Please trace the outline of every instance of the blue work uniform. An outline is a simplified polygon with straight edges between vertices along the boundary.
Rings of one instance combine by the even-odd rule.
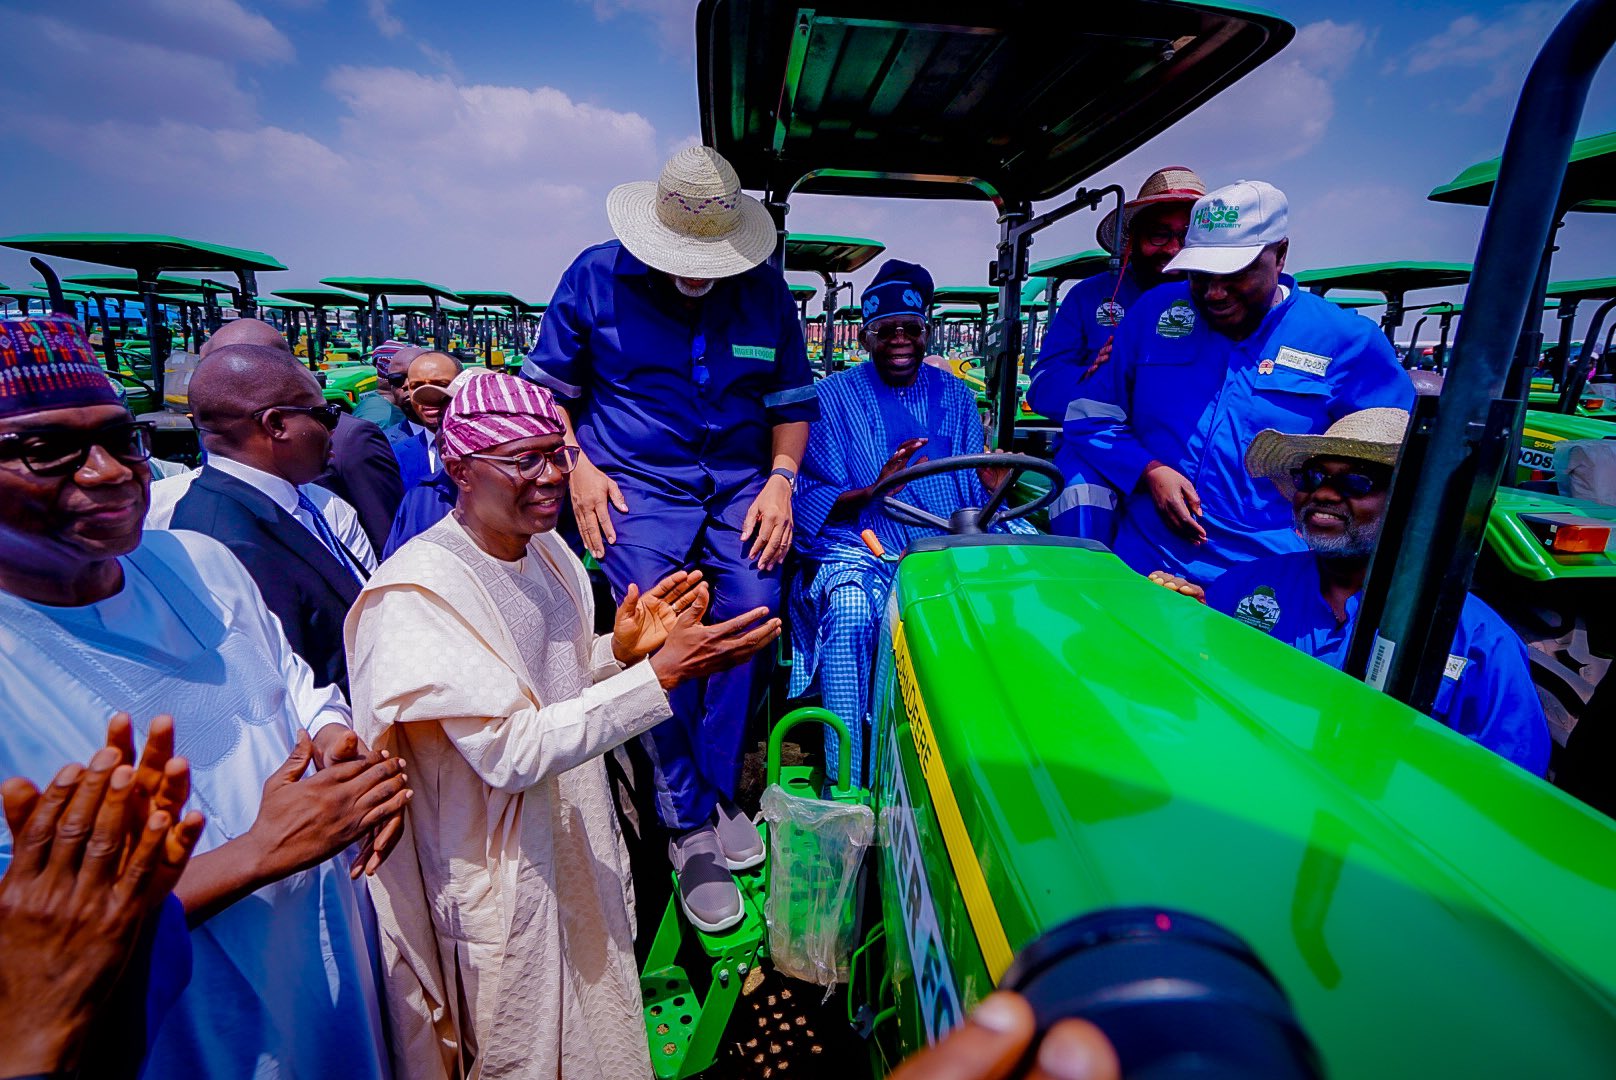
[[[1087,370],[1103,346],[1112,339],[1125,313],[1144,292],[1130,273],[1106,271],[1079,281],[1060,304],[1045,335],[1026,396],[1033,410],[1058,423],[1063,423],[1072,400],[1092,393],[1091,380],[1099,380],[1096,386],[1110,381],[1111,372],[1103,367],[1090,376]],[[1117,492],[1097,475],[1084,469],[1077,455],[1057,450],[1054,463],[1062,470],[1064,489],[1049,510],[1049,527],[1052,534],[1093,539],[1110,544],[1114,535]]]
[[[757,607],[779,608],[780,570],[761,571],[740,538],[746,512],[761,491],[771,464],[774,426],[818,419],[818,403],[795,305],[783,276],[768,264],[720,281],[702,299],[687,305],[668,282],[614,241],[585,250],[567,270],[557,287],[522,375],[551,389],[568,405],[580,444],[593,464],[618,484],[630,510],[609,509],[617,537],[599,564],[619,600],[632,582],[644,591],[675,570],[700,568],[713,589],[711,620],[722,621]],[[684,831],[707,822],[719,796],[733,796],[745,722],[766,683],[769,659],[764,653],[749,663],[699,682],[687,682],[669,694],[674,715],[644,739],[657,773],[659,815],[667,827]]]
[[[1434,719],[1541,777],[1547,769],[1552,737],[1530,673],[1525,645],[1492,609],[1474,595],[1466,595],[1446,668],[1432,713]],[[1359,607],[1357,594],[1346,601],[1347,621],[1340,624],[1322,592],[1316,557],[1310,550],[1250,561],[1231,569],[1207,589],[1207,604],[1339,669],[1344,666]]]
[[[1142,574],[1162,568],[1206,586],[1236,563],[1305,548],[1294,532],[1291,506],[1266,479],[1253,478],[1244,467],[1245,452],[1258,432],[1270,428],[1294,434],[1319,433],[1346,414],[1373,407],[1413,408],[1414,390],[1388,342],[1373,323],[1296,287],[1293,279],[1282,275],[1283,296],[1249,337],[1237,342],[1215,330],[1194,306],[1187,283],[1169,283],[1146,292],[1128,311],[1116,335],[1105,381],[1097,378],[1067,409],[1062,448],[1122,494],[1113,550]],[[1145,466],[1154,459],[1177,470],[1193,483],[1200,500],[1207,539],[1199,545],[1181,538],[1163,522],[1149,493],[1138,488]]]

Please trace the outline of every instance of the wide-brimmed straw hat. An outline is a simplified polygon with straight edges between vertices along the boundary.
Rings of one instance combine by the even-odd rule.
[[[1290,472],[1315,457],[1332,457],[1362,460],[1390,467],[1395,466],[1410,418],[1410,412],[1399,408],[1377,407],[1351,413],[1332,424],[1322,435],[1291,435],[1267,428],[1255,436],[1245,456],[1246,469],[1251,476],[1270,479],[1288,500],[1296,494]]]
[[[1176,203],[1192,204],[1205,195],[1207,190],[1201,178],[1190,169],[1180,166],[1169,166],[1152,174],[1142,185],[1136,198],[1124,204],[1122,210],[1122,232],[1126,231],[1134,215],[1140,210],[1153,205]],[[1113,209],[1097,225],[1096,236],[1099,245],[1110,254],[1119,254],[1117,210]]]
[[[611,190],[606,202],[611,229],[630,253],[652,268],[685,278],[715,279],[737,275],[762,263],[776,248],[778,237],[773,219],[759,201],[742,193],[738,176],[730,164],[713,149],[697,145],[679,152],[667,162],[658,180],[626,183]]]

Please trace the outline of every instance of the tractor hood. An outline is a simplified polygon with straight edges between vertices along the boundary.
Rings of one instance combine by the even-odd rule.
[[[1246,626],[1148,582],[1103,551],[995,537],[917,544],[900,564],[892,632],[911,735],[899,735],[900,754],[917,751],[946,846],[954,881],[933,881],[933,892],[958,888],[988,970],[997,980],[1011,952],[1067,918],[1110,905],[1165,905],[1217,920],[1247,939],[1280,980],[1335,1076],[1616,1076],[1616,825],[1520,769],[1384,695]]]

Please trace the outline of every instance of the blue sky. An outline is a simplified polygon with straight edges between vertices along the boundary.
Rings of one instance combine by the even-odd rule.
[[[554,0],[447,4],[410,0],[0,0],[0,31],[10,47],[0,74],[0,109],[9,130],[7,164],[0,172],[0,231],[101,230],[172,233],[271,252],[292,269],[261,279],[267,290],[343,274],[414,276],[461,288],[500,288],[544,300],[576,251],[609,236],[602,203],[614,183],[654,177],[664,157],[697,138],[692,0]],[[1497,154],[1525,69],[1565,3],[1408,5],[1371,0],[1350,5],[1278,1],[1268,5],[1299,28],[1291,47],[1215,101],[1094,179],[1134,188],[1159,164],[1189,164],[1214,185],[1242,178],[1266,178],[1289,193],[1293,213],[1291,269],[1398,258],[1469,259],[1475,251],[1481,212],[1426,203],[1424,193],[1474,161]],[[926,263],[940,283],[981,284],[997,231],[988,204],[798,198],[789,222],[796,231],[855,233],[883,240],[892,254]],[[1616,275],[1616,220],[1577,217],[1562,235],[1556,278]],[[1582,122],[1583,135],[1616,129],[1616,62],[1597,81]],[[1093,220],[1082,216],[1039,237],[1034,259],[1093,246]],[[23,256],[0,252],[0,279],[16,285],[36,278]]]

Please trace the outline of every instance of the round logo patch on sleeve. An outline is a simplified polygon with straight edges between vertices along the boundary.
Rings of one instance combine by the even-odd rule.
[[[1100,326],[1109,327],[1116,327],[1123,318],[1124,312],[1123,306],[1112,300],[1107,300],[1099,305],[1095,312],[1095,319]]]
[[[1156,333],[1164,338],[1179,339],[1187,336],[1193,331],[1196,321],[1196,313],[1194,307],[1188,300],[1177,300],[1159,316],[1156,327]]]

